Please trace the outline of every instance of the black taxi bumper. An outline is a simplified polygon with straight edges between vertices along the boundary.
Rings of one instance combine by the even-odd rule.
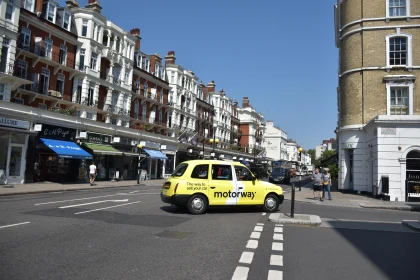
[[[284,195],[278,195],[279,200],[279,204],[282,204],[284,200]]]
[[[162,202],[170,204],[181,205],[186,205],[190,197],[190,195],[177,195],[167,196],[161,193],[161,198]]]

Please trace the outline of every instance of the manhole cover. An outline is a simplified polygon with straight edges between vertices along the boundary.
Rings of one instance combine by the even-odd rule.
[[[160,237],[176,239],[185,239],[193,235],[193,232],[187,232],[171,231],[165,230],[167,231],[164,231],[155,235],[155,236]]]

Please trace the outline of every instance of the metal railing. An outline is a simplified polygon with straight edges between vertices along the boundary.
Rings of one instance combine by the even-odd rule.
[[[90,100],[86,98],[86,99],[83,100],[82,105],[92,107],[94,107],[98,108],[98,101],[96,100]]]
[[[24,44],[23,41],[18,41],[18,48],[32,53],[58,63],[69,67],[72,68],[74,67],[75,63],[73,59],[68,58],[65,52],[59,52],[46,50],[45,48],[38,45],[31,44],[29,45]]]

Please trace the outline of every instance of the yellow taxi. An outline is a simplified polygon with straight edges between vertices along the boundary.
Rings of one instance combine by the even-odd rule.
[[[207,211],[208,206],[235,205],[239,206],[250,205],[256,206],[260,205],[265,212],[276,212],[284,199],[282,187],[270,183],[258,180],[250,170],[244,165],[238,162],[232,161],[208,160],[193,160],[180,163],[176,168],[170,178],[164,183],[161,194],[161,200],[165,203],[180,206],[186,206],[191,214],[201,214]]]

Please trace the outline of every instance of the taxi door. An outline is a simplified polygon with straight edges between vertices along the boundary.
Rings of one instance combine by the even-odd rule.
[[[209,180],[209,189],[208,191],[209,205],[236,205],[236,196],[233,194],[236,193],[236,185],[233,176],[233,172],[231,164],[215,163],[211,165],[211,176]]]
[[[194,167],[190,179],[186,179],[186,187],[187,193],[191,194],[198,193],[202,193],[206,195],[208,194],[209,170],[209,164],[199,164]]]
[[[264,188],[261,183],[257,180],[253,180],[253,176],[251,172],[245,167],[241,166],[234,166],[236,178],[236,182],[237,188],[239,192],[237,196],[237,205],[262,205],[264,201],[264,195],[265,193]]]

